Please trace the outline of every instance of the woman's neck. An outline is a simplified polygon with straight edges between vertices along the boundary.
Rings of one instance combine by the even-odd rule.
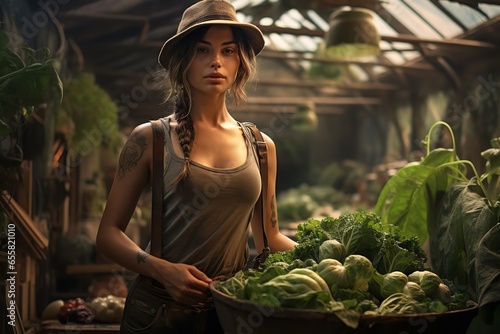
[[[216,125],[232,120],[232,118],[229,114],[226,106],[224,94],[219,96],[193,96],[192,102],[191,115],[194,123],[201,122]]]

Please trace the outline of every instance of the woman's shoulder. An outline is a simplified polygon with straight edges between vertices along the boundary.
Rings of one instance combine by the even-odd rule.
[[[139,137],[143,137],[146,139],[151,139],[152,137],[152,124],[149,122],[144,122],[134,127],[129,136],[129,138]]]

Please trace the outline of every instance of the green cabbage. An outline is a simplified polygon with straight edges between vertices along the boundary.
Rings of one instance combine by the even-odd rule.
[[[450,302],[451,298],[451,292],[448,286],[444,284],[440,277],[436,273],[429,271],[416,271],[408,276],[409,281],[417,283],[421,287],[424,292],[426,296],[432,299],[438,299],[444,302]]]
[[[333,259],[323,259],[318,265],[316,269],[319,275],[323,278],[330,288],[333,286],[337,286],[340,288],[345,288],[349,287],[349,283],[347,279],[345,271],[345,267],[337,260]]]
[[[384,277],[382,282],[381,291],[381,295],[384,299],[395,293],[402,293],[405,287],[408,282],[408,277],[403,273],[399,271],[393,271],[395,272],[387,273]]]
[[[349,281],[349,287],[353,289],[363,291],[367,291],[369,286],[368,283],[371,279],[375,271],[372,264],[370,260],[364,256],[360,255],[349,255],[345,260],[343,264],[345,268],[347,280]]]
[[[325,283],[321,284],[317,277],[311,274],[318,275],[310,270],[305,268],[301,268],[289,273],[275,277],[268,281],[260,285],[255,286],[250,297],[250,301],[256,302],[262,304],[277,307],[279,306],[284,307],[306,309],[328,310],[332,307],[333,299],[329,290]]]
[[[405,286],[403,290],[403,293],[410,296],[414,299],[420,302],[422,302],[427,298],[424,291],[422,289],[417,283],[409,281]]]
[[[346,250],[343,244],[338,241],[333,239],[329,239],[324,241],[319,248],[319,261],[328,258],[335,259],[341,262],[343,262],[346,256]]]
[[[405,294],[401,293],[395,293],[390,296],[383,301],[380,305],[377,311],[380,314],[416,314],[422,312],[422,307],[420,303],[409,296]]]

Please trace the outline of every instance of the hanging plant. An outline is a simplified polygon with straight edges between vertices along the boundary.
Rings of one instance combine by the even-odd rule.
[[[90,73],[83,73],[73,79],[65,84],[65,95],[61,105],[61,111],[58,121],[58,127],[68,134],[69,145],[72,150],[74,157],[81,158],[87,156],[92,151],[101,147],[105,147],[116,153],[120,140],[120,136],[116,106],[111,99],[107,92],[97,85],[94,75]]]

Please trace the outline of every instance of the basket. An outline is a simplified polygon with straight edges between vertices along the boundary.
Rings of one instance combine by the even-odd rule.
[[[282,308],[272,308],[236,298],[217,290],[218,280],[210,283],[210,288],[221,325],[226,333],[235,334],[245,333],[250,334],[300,333],[329,334],[426,334],[433,333],[440,334],[444,333],[465,334],[472,319],[477,313],[477,304],[470,308],[442,313],[434,313],[407,315],[361,315],[358,327],[356,329],[348,327],[331,312]]]

